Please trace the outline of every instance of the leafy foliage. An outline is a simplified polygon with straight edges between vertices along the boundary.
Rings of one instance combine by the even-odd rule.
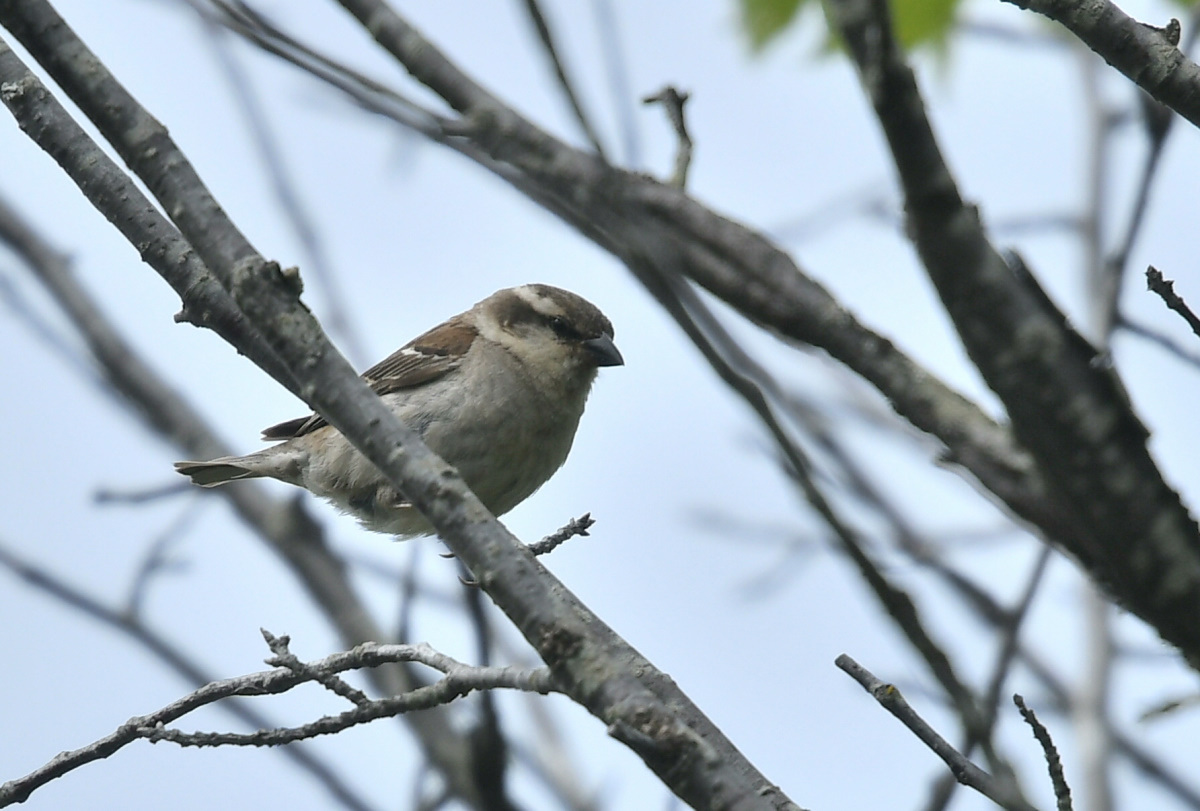
[[[892,0],[891,9],[898,38],[906,48],[912,49],[924,46],[942,47],[952,30],[960,0]],[[797,21],[800,9],[817,0],[738,0],[742,28],[749,38],[752,49],[759,53]]]
[[[752,48],[757,52],[762,50],[786,28],[793,23],[802,4],[810,0],[739,0],[742,26],[745,32],[749,35]]]

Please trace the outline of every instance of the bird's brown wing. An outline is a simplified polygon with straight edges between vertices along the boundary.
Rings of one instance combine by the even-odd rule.
[[[476,333],[457,317],[421,336],[364,372],[362,376],[376,394],[382,395],[423,385],[442,377],[459,366]],[[315,413],[308,416],[294,419],[264,429],[261,436],[265,440],[284,440],[302,436],[327,425],[326,419]]]

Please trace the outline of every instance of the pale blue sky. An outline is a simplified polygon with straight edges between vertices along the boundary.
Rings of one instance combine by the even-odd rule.
[[[940,767],[932,755],[831,664],[843,651],[904,688],[929,720],[953,733],[916,662],[770,462],[762,430],[617,262],[463,158],[364,115],[292,69],[235,43],[334,267],[371,362],[498,288],[540,280],[585,294],[611,317],[627,366],[602,371],[567,467],[504,522],[520,537],[533,541],[587,510],[599,519],[591,538],[574,540],[547,561],[566,584],[690,695],[766,775],[804,806],[822,809],[919,807]],[[816,20],[754,59],[737,36],[732,2],[614,2],[632,93],[640,97],[670,82],[693,93],[687,113],[696,148],[690,190],[709,206],[783,238],[799,262],[863,319],[958,388],[998,410],[954,340],[902,233],[878,219],[846,217],[801,240],[786,241],[790,225],[851,199],[881,198],[895,215],[899,200],[877,128],[849,66],[838,57],[815,57]],[[0,418],[10,441],[0,492],[1,542],[118,604],[147,545],[192,502],[180,498],[144,507],[96,507],[90,496],[99,488],[134,489],[171,483],[176,452],[151,439],[2,310]],[[938,135],[965,193],[992,224],[1017,216],[1080,210],[1085,168],[1078,57],[1063,48],[1029,49],[970,38],[918,66]],[[74,262],[78,276],[159,370],[188,395],[238,450],[253,450],[261,427],[303,413],[302,405],[210,333],[172,322],[179,300],[6,115],[0,125],[0,186]],[[59,11],[147,108],[166,124],[221,202],[264,255],[303,268],[307,259],[279,211],[208,42],[192,13],[168,2],[58,0]],[[8,661],[0,705],[0,782],[18,775],[188,691],[138,648],[0,573],[0,643]],[[155,583],[146,606],[155,628],[182,640],[219,677],[259,670],[266,652],[257,628],[292,634],[296,653],[312,659],[336,650],[335,637],[272,556],[247,537],[219,499],[200,494],[198,517],[174,549],[188,568]],[[37,791],[27,809],[329,807],[316,785],[272,751],[190,750],[139,743]],[[1033,544],[953,545],[957,533],[1001,527],[1001,516],[956,475],[931,466],[936,448],[852,423],[845,435],[921,527],[949,535],[955,560],[1012,596],[1032,561]],[[455,60],[544,127],[578,140],[516,2],[451,0],[397,5]],[[1192,504],[1200,497],[1196,373],[1135,339],[1121,338],[1116,357],[1167,477]],[[1200,305],[1193,236],[1200,141],[1192,127],[1176,128],[1133,268],[1154,262]],[[549,700],[570,733],[569,754],[610,809],[666,808],[666,789],[586,712],[558,697]],[[381,807],[406,807],[418,758],[406,734],[384,722],[314,744]],[[1116,717],[1183,774],[1195,774],[1193,714],[1137,727],[1133,718],[1152,701],[1195,684],[1193,675],[1161,658],[1121,669]],[[262,3],[291,31],[391,82],[405,79],[340,9],[324,1]],[[588,102],[611,144],[617,139],[611,95],[600,71],[593,3],[547,3]],[[1081,656],[1076,577],[1060,558],[1034,611],[1032,638],[1069,680]],[[920,592],[929,623],[977,681],[989,672],[995,646],[954,603],[899,561],[891,572]],[[848,398],[883,405],[817,357],[801,356],[732,321],[786,382],[838,411]],[[1018,246],[1063,308],[1081,317],[1079,253],[1064,235],[997,236]],[[414,552],[313,503],[339,547],[401,568]],[[646,172],[668,174],[675,141],[657,109],[633,110]],[[1037,804],[1052,806],[1039,755],[1014,715],[1002,736]],[[417,613],[418,637],[464,659],[474,655],[460,622],[426,607]],[[267,706],[283,722],[296,723],[341,707],[312,690]],[[1127,312],[1188,342],[1187,332],[1131,279]],[[796,559],[767,531],[714,532],[714,516],[788,531],[815,549]],[[459,587],[435,540],[418,543],[421,571],[446,592]],[[1113,185],[1127,189],[1140,166],[1140,139],[1126,127]],[[58,326],[62,321],[11,257],[0,253],[0,270]],[[1009,5],[978,0],[966,15],[1014,26],[1041,25]],[[1116,775],[1129,808],[1163,801],[1125,768]],[[395,615],[396,588],[365,576],[361,580],[383,618]],[[1121,640],[1153,651],[1158,645],[1135,620],[1120,621]],[[1075,749],[1067,718],[1049,717],[1070,773]],[[224,730],[227,716],[206,711],[183,727]],[[1166,20],[1165,6],[1129,6],[1142,19]],[[311,277],[306,299],[320,316],[327,301]],[[1019,672],[1011,685],[1036,703],[1040,692]],[[1109,76],[1105,93],[1124,103],[1124,80]],[[954,809],[987,807],[965,791]],[[501,703],[516,718],[522,697]]]

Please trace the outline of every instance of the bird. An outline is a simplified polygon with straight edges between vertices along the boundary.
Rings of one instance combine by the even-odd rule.
[[[504,515],[534,493],[566,462],[591,388],[600,368],[624,365],[611,322],[597,307],[577,294],[545,284],[527,284],[499,291],[436,326],[362,373],[363,378],[405,425],[417,432],[433,451],[457,469],[469,487],[495,516]],[[268,427],[261,438],[282,443],[248,455],[175,463],[175,469],[199,486],[209,488],[247,479],[271,478],[304,488],[356,518],[367,529],[405,539],[435,533],[431,523],[337,430],[316,413]]]

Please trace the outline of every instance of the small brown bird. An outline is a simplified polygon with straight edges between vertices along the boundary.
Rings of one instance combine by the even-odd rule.
[[[623,365],[610,321],[591,303],[568,291],[539,283],[500,291],[437,326],[363,373],[363,378],[408,427],[418,432],[433,451],[456,468],[472,490],[495,515],[507,513],[543,485],[565,462],[599,366]],[[432,525],[335,429],[316,413],[265,429],[265,440],[285,440],[281,444],[249,455],[175,464],[176,470],[203,488],[243,479],[269,477],[305,488],[354,516],[368,529],[407,538],[434,532]]]

